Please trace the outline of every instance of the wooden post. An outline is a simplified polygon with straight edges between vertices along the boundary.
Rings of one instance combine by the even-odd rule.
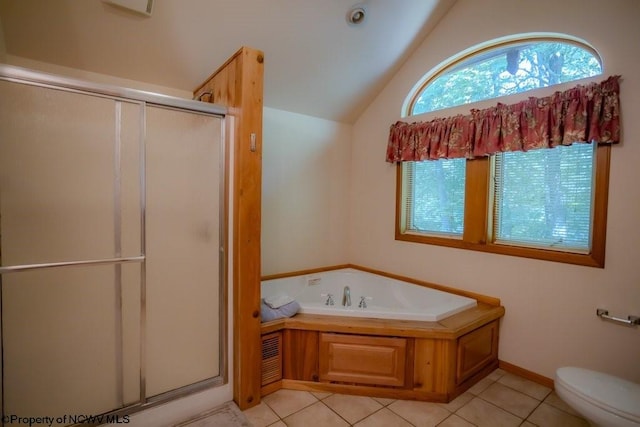
[[[231,237],[233,244],[233,318],[234,325],[233,342],[234,346],[233,357],[234,400],[242,410],[260,403],[261,373],[260,315],[260,290],[261,268],[260,243],[261,233],[261,187],[263,90],[264,56],[262,52],[251,48],[243,47],[198,88],[194,92],[194,96],[198,99],[229,107],[229,114],[233,119],[233,134],[231,142],[234,157],[233,170],[233,231]]]

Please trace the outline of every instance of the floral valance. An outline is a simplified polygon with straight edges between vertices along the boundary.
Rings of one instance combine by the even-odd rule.
[[[434,160],[442,158],[472,158],[507,151],[524,151],[541,148],[550,148],[560,145],[570,145],[575,142],[592,142],[606,144],[619,142],[620,133],[619,84],[620,76],[612,76],[602,82],[577,87],[542,98],[533,97],[512,105],[500,104],[491,108],[480,110],[471,110],[470,114],[435,119],[425,122],[397,122],[391,126],[387,150],[387,162]]]

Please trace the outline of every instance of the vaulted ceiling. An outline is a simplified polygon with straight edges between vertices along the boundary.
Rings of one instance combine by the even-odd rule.
[[[354,121],[408,56],[456,0],[154,0],[151,17],[143,16],[98,0],[0,0],[0,16],[7,55],[188,91],[192,91],[243,45],[256,48],[265,52],[265,89],[264,104],[269,107],[347,123]],[[348,24],[346,16],[356,3],[366,10],[365,20],[359,25]]]

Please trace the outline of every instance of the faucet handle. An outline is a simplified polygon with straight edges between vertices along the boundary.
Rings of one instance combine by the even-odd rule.
[[[325,303],[325,305],[334,305],[333,294],[329,293],[321,293],[321,297],[327,297],[327,299]]]
[[[367,304],[366,301],[369,300],[369,301],[373,299],[373,297],[363,296],[360,297],[359,308],[367,308]]]

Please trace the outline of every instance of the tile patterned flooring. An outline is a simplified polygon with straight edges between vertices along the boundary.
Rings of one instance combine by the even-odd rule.
[[[489,427],[514,426],[533,427],[588,427],[588,423],[564,403],[551,389],[498,369],[448,404],[443,404],[304,391],[288,390],[283,389],[264,397],[260,404],[243,412],[254,427],[284,427],[288,426],[331,427],[349,426],[368,427],[428,427],[432,426],[451,427],[485,426]]]

